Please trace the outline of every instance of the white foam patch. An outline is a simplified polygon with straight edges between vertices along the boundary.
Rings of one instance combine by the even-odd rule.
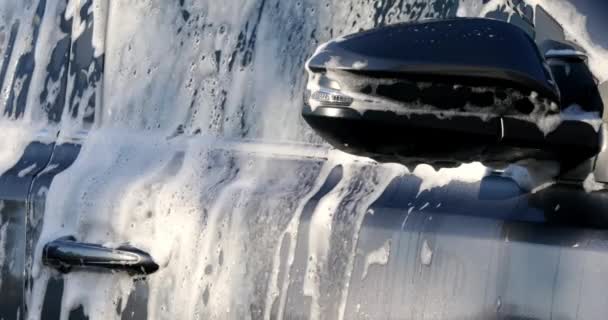
[[[21,178],[22,178],[30,174],[35,170],[37,166],[36,164],[33,164],[23,169],[18,172],[18,177]]]
[[[42,170],[39,174],[40,175],[42,175],[52,171],[58,168],[60,166],[57,164],[50,164]]]
[[[365,279],[371,266],[376,265],[382,266],[387,264],[389,260],[390,255],[391,241],[387,240],[382,246],[370,252],[365,256],[363,272],[361,278],[363,280]]]
[[[501,117],[514,118],[534,123],[546,135],[553,131],[565,120],[579,120],[594,123],[601,122],[600,118],[592,113],[580,112],[572,108],[564,115],[559,115],[557,104],[546,99],[540,98],[537,92],[531,92],[528,97],[516,90],[508,90],[506,99],[495,98],[492,110],[474,105],[469,102],[461,109],[446,109],[424,103],[419,99],[409,102],[404,102],[391,99],[376,94],[379,85],[390,85],[398,82],[398,79],[386,78],[371,78],[336,69],[339,64],[336,57],[332,57],[325,65],[329,69],[322,75],[313,72],[308,68],[308,79],[307,90],[312,93],[322,90],[329,90],[319,84],[323,80],[331,80],[334,86],[342,87],[338,93],[354,100],[348,107],[362,115],[368,111],[390,111],[396,114],[409,116],[418,114],[433,115],[440,119],[449,119],[455,116],[477,117],[484,121]],[[513,102],[520,99],[528,99],[534,107],[531,113],[527,114],[518,113],[513,107]],[[470,87],[475,92],[486,92],[494,94],[497,89],[492,87]],[[321,102],[311,96],[307,101],[313,111],[320,106]],[[433,86],[430,82],[416,84],[421,89]],[[362,89],[367,87],[371,88],[371,94],[361,93]]]
[[[433,169],[430,165],[422,164],[417,166],[412,173],[414,175],[422,180],[420,185],[418,194],[431,189],[448,185],[451,181],[458,181],[466,183],[473,183],[479,181],[488,174],[491,172],[479,162],[473,162],[475,163],[463,164],[456,168],[442,168],[438,170]]]
[[[606,185],[595,180],[595,175],[592,173],[590,173],[583,182],[583,187],[586,192],[589,193],[606,189]]]
[[[506,9],[508,14],[514,12],[509,6],[505,6],[505,0],[491,0],[486,3],[479,1],[471,1],[464,0],[459,2],[459,6],[456,15],[459,17],[483,17],[489,12],[495,10],[500,7],[504,7],[505,11]]]
[[[428,240],[424,240],[421,247],[420,254],[420,260],[422,264],[426,266],[430,266],[432,262],[433,254],[433,252],[427,241]]]
[[[307,195],[303,198],[290,221],[287,227],[280,237],[279,242],[280,246],[277,246],[274,258],[273,265],[272,274],[270,278],[269,287],[271,291],[267,294],[264,313],[264,319],[270,319],[272,307],[273,303],[279,298],[279,307],[276,318],[283,319],[287,297],[287,292],[290,282],[290,271],[295,259],[298,231],[302,212],[304,207],[319,190],[327,178],[332,168],[330,164],[326,163],[323,167],[316,181],[314,186]],[[281,267],[281,252],[282,246],[287,236],[289,240],[287,263]],[[278,283],[279,271],[283,271],[286,277],[280,287]]]
[[[350,212],[349,218],[345,221],[340,221],[341,224],[351,225],[353,232],[351,251],[346,253],[347,262],[344,278],[345,288],[340,296],[339,319],[343,317],[345,311],[348,288],[350,282],[359,232],[368,208],[381,194],[389,183],[396,177],[405,174],[407,170],[402,166],[392,165],[383,167],[377,166],[367,167],[344,165],[343,177],[335,188],[319,202],[310,221],[309,236],[309,256],[305,272],[304,295],[311,297],[311,319],[321,319],[321,307],[322,303],[321,284],[327,273],[331,234],[335,216],[342,212]],[[363,183],[364,187],[355,189],[351,188],[352,183]]]
[[[0,174],[4,173],[15,165],[22,157],[27,146],[34,142],[48,143],[52,141],[52,135],[45,131],[42,131],[42,126],[34,124],[30,122],[22,120],[14,120],[0,119],[0,126],[2,133],[2,139],[0,139]]]
[[[367,61],[357,61],[353,63],[352,67],[355,69],[364,69],[368,65]]]
[[[66,36],[58,28],[58,15],[65,7],[65,3],[54,1],[45,4],[45,15],[41,17],[36,14],[37,3],[18,1],[5,1],[0,4],[0,58],[0,64],[6,71],[0,90],[0,131],[2,135],[0,142],[0,175],[4,173],[15,165],[23,155],[27,146],[34,142],[38,142],[46,144],[53,142],[57,133],[57,127],[48,123],[48,111],[45,107],[56,99],[61,79],[47,78],[49,73],[47,67],[51,62],[51,53],[59,40]],[[32,69],[18,75],[17,69],[23,56],[31,53],[35,61],[32,65]],[[23,108],[24,112],[17,117],[14,113],[6,113],[4,107],[11,103],[14,109]],[[45,99],[41,101],[41,95],[45,85],[49,88]],[[32,41],[36,31],[38,35],[34,51]],[[25,84],[29,85],[26,97],[25,93]],[[25,81],[27,76],[31,77],[29,82]],[[19,100],[24,96],[26,100]],[[13,35],[14,42],[10,41]]]
[[[46,4],[44,16],[40,17],[36,14],[37,4],[23,1],[5,1],[0,4],[0,53],[0,65],[7,68],[0,90],[0,106],[4,107],[7,103],[20,104],[25,103],[24,113],[21,118],[37,124],[45,123],[48,112],[45,108],[47,103],[55,101],[57,90],[53,90],[61,84],[61,79],[53,78],[47,79],[49,71],[47,67],[50,63],[53,49],[57,42],[66,36],[58,27],[59,20],[57,16],[65,7],[65,3],[53,1]],[[26,101],[17,101],[18,94],[24,90],[25,76],[22,72],[18,77],[16,73],[20,59],[27,53],[33,53],[35,60],[32,70],[26,72],[31,77]],[[41,102],[41,94],[45,84],[49,89],[46,99]],[[35,50],[33,50],[32,43],[36,29],[38,34]],[[3,114],[0,118],[8,118],[15,120],[14,115]],[[14,42],[10,43],[12,30],[16,30]],[[12,48],[9,55],[9,48],[12,44]]]

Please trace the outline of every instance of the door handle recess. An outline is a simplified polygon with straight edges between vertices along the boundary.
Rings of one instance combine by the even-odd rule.
[[[159,267],[148,253],[128,245],[124,245],[115,249],[105,247],[101,245],[77,242],[74,237],[70,236],[60,238],[46,244],[43,249],[42,260],[43,264],[54,268],[65,274],[75,268],[94,268],[107,269],[113,271],[123,271],[135,275],[141,275],[150,274],[158,270]]]

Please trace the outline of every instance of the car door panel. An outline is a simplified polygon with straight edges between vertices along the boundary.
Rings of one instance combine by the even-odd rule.
[[[89,32],[83,37],[72,38],[72,31],[81,32],[81,15],[85,19],[89,15],[91,0],[76,20],[72,17],[73,1],[41,1],[30,2],[3,2],[0,6],[0,53],[0,88],[3,93],[0,99],[0,126],[4,141],[0,145],[1,159],[0,196],[3,206],[0,216],[2,223],[2,267],[0,291],[3,298],[0,304],[0,317],[4,319],[25,318],[28,312],[27,302],[32,283],[30,273],[32,262],[31,254],[38,217],[33,214],[36,198],[45,195],[45,188],[35,187],[32,181],[38,181],[37,186],[58,169],[65,169],[68,165],[58,167],[54,162],[66,163],[75,159],[75,154],[69,154],[70,160],[61,159],[66,153],[55,148],[55,140],[61,128],[76,131],[88,128],[94,117],[96,90],[101,90],[99,70],[103,67],[100,63],[104,58],[99,56],[90,72],[86,64],[95,53],[84,45],[86,37],[90,43],[95,37]],[[61,122],[65,104],[69,104],[69,112],[64,118],[77,120]],[[84,21],[90,26],[84,30],[93,30],[92,21]],[[95,36],[103,38],[103,27]],[[86,106],[77,112],[80,104]],[[70,68],[71,61],[75,61],[74,67]],[[37,175],[46,176],[37,180]],[[75,20],[79,26],[72,26]],[[35,189],[36,194],[30,194]]]
[[[0,304],[0,316],[6,318],[18,318],[23,311],[23,278],[22,271],[24,267],[25,260],[23,254],[24,246],[24,225],[25,207],[24,202],[13,200],[2,200],[1,220],[0,231],[0,249],[2,266],[0,280],[0,288],[3,298],[2,304]]]
[[[236,1],[219,4],[109,2],[91,1],[67,1],[69,11],[61,13],[61,30],[67,36],[56,42],[51,66],[60,89],[64,108],[59,137],[19,193],[22,203],[5,203],[1,221],[11,221],[7,239],[13,255],[20,253],[25,273],[7,280],[11,287],[26,286],[7,306],[7,316],[15,313],[18,296],[26,296],[28,319],[193,319],[202,318],[303,319],[429,318],[438,319],[528,319],[571,318],[600,319],[607,310],[602,301],[605,232],[571,226],[577,220],[576,199],[588,197],[579,186],[556,186],[532,195],[515,181],[498,173],[474,171],[480,182],[452,181],[423,185],[440,173],[420,177],[397,165],[381,165],[329,149],[297,116],[280,109],[300,103],[298,79],[306,54],[323,39],[372,26],[431,17],[441,18],[456,15],[460,3],[453,1],[414,1],[403,4],[375,2],[368,18],[353,12],[318,22],[308,10],[324,17],[344,8],[337,0],[323,8],[307,3],[303,15],[296,4],[260,0],[244,7]],[[61,236],[74,236],[80,241],[116,246],[126,242],[148,251],[161,267],[157,273],[144,277],[86,269],[63,274],[41,264],[41,249],[47,242]],[[523,18],[502,4],[487,13],[527,27],[531,8],[520,3],[512,10],[524,12]],[[32,160],[23,161],[10,175],[11,185]],[[266,96],[271,92],[288,103],[276,102]],[[282,52],[272,64],[262,58]],[[603,197],[595,194],[589,202],[600,203]]]
[[[50,185],[54,176],[61,172],[70,166],[76,158],[80,149],[79,145],[71,143],[62,143],[55,146],[53,153],[44,171],[39,173],[32,182],[29,201],[31,210],[28,211],[28,219],[26,227],[27,233],[27,238],[25,251],[27,258],[27,266],[25,275],[27,280],[25,285],[26,295],[31,299],[34,282],[32,273],[33,267],[36,264],[35,247],[38,241],[43,221],[43,215],[45,208],[45,199]],[[29,299],[28,312],[30,314],[34,313],[44,315],[44,319],[60,319],[62,292],[63,294],[63,284],[61,279],[54,279],[48,282],[45,292],[44,302],[40,306],[33,305]]]
[[[48,144],[33,142],[28,144],[20,158],[12,167],[0,175],[0,201],[1,205],[0,216],[0,267],[0,291],[3,298],[0,304],[0,316],[9,319],[18,318],[25,313],[25,305],[23,300],[25,279],[24,274],[26,263],[25,247],[26,243],[26,227],[27,211],[29,207],[28,197],[33,177],[44,169],[47,164],[53,148],[53,143]]]
[[[584,311],[589,319],[599,319],[605,311],[597,299],[584,297],[569,288],[581,288],[590,293],[600,289],[603,283],[591,281],[589,277],[601,277],[601,260],[604,255],[605,232],[558,226],[546,226],[547,218],[556,213],[537,207],[527,192],[505,188],[500,176],[486,177],[494,182],[461,183],[455,182],[417,195],[422,179],[400,171],[383,187],[373,182],[379,171],[390,170],[370,164],[344,168],[349,165],[322,159],[278,159],[277,154],[270,160],[263,155],[240,154],[237,150],[227,157],[226,151],[207,150],[213,165],[226,168],[213,178],[211,168],[202,171],[204,190],[201,202],[207,210],[207,219],[197,238],[217,226],[222,231],[210,236],[209,243],[223,249],[210,256],[200,251],[207,263],[197,266],[198,255],[177,258],[146,280],[135,281],[127,298],[116,302],[118,314],[125,319],[163,316],[163,305],[171,316],[192,314],[171,302],[181,298],[177,292],[195,292],[198,305],[191,312],[210,317],[225,315],[207,307],[227,299],[220,294],[226,284],[221,281],[223,272],[242,278],[241,284],[255,284],[256,295],[249,298],[248,309],[240,309],[240,296],[229,297],[227,303],[236,314],[262,317],[266,311],[275,316],[280,312],[287,318],[308,318],[315,309],[332,319],[344,311],[345,318],[357,318],[372,315],[383,318],[467,318],[490,319],[527,317],[543,319],[555,314],[571,314],[581,300],[587,298]],[[298,221],[293,264],[289,265],[290,237],[281,237],[289,221]],[[322,250],[310,240],[325,237],[329,244],[326,259],[320,259]],[[279,291],[273,303],[254,298],[270,294],[274,282]],[[300,186],[289,184],[293,179],[277,182],[277,175],[284,177],[291,175],[301,176]],[[240,240],[236,243],[247,243],[245,251],[231,252],[235,247],[228,246],[233,237]],[[320,232],[319,218],[331,226],[332,234]],[[254,172],[261,163],[281,173]],[[171,209],[182,213],[191,210],[189,205],[172,205]],[[174,175],[183,164],[178,161],[168,167],[178,166],[164,173]],[[318,270],[310,268],[310,256],[316,257]],[[476,195],[494,193],[490,200],[479,199]],[[278,226],[276,231],[266,230],[269,221]],[[99,276],[98,281],[120,281],[106,276]],[[247,184],[252,176],[261,179],[258,184]],[[301,207],[301,215],[295,220],[298,211],[281,209]],[[593,268],[580,274],[572,268]],[[284,294],[284,307],[278,304]],[[364,186],[370,182],[376,189]],[[177,296],[164,296],[173,291]]]
[[[52,68],[67,65],[61,55],[70,49],[60,45],[52,47],[56,59],[50,58],[48,45],[53,44],[65,36],[60,27],[60,19],[55,20],[66,6],[59,1],[37,1],[29,3],[13,2],[3,2],[0,6],[0,53],[0,89],[2,93],[0,100],[0,132],[2,132],[0,176],[0,200],[2,204],[0,219],[2,226],[0,240],[1,261],[0,284],[0,319],[20,319],[26,316],[25,289],[26,278],[25,271],[29,261],[26,254],[26,231],[30,206],[28,198],[33,178],[45,169],[53,151],[57,120],[62,111],[61,72]],[[50,89],[59,90],[48,95]]]

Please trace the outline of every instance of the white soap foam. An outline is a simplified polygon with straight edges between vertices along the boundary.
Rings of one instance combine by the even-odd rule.
[[[604,183],[596,182],[594,173],[590,173],[583,182],[583,186],[584,190],[588,193],[602,190],[606,189],[606,185]]]
[[[355,69],[364,69],[368,65],[367,61],[357,61],[353,63],[352,67]]]
[[[421,247],[420,254],[420,260],[422,264],[426,266],[430,266],[432,262],[433,254],[433,252],[427,241],[428,240],[424,240]]]
[[[535,6],[539,5],[558,21],[565,31],[566,39],[574,42],[584,48],[589,58],[589,65],[591,70],[601,83],[608,80],[608,50],[600,45],[592,41],[587,28],[587,17],[580,13],[575,6],[568,2],[563,0],[526,0],[525,2],[530,5]],[[598,131],[602,121],[598,114],[582,111],[579,106],[571,106],[563,111],[559,116],[555,115],[551,116],[533,116],[532,121],[536,123],[541,131],[546,135],[556,129],[563,120],[577,120],[586,122],[591,125]],[[510,5],[504,0],[493,0],[483,5],[478,1],[466,1],[460,1],[457,15],[462,17],[479,16],[484,16],[489,12],[503,7],[508,15],[515,14]]]
[[[558,114],[545,115],[533,112],[530,117],[524,118],[526,120],[535,122],[537,126],[545,136],[557,129],[562,122],[567,121],[580,121],[589,124],[597,133],[599,130],[603,121],[598,112],[589,112],[584,110],[581,106],[574,104],[564,109]],[[538,105],[537,101],[534,105]]]
[[[57,164],[50,164],[42,170],[39,174],[40,175],[42,175],[52,171],[58,168],[60,166]]]
[[[512,14],[513,10],[510,6],[506,6],[506,0],[491,0],[486,3],[479,1],[470,1],[464,0],[459,2],[459,6],[456,15],[459,17],[485,17],[488,12],[493,11],[499,8],[504,8],[507,14]]]
[[[53,89],[61,83],[61,79],[51,78],[46,80],[49,72],[47,68],[51,60],[51,52],[58,41],[66,36],[57,27],[58,21],[57,14],[65,8],[65,3],[53,1],[46,4],[44,17],[37,17],[36,12],[37,5],[22,1],[5,1],[0,4],[0,38],[4,40],[0,42],[0,65],[7,67],[0,91],[0,106],[4,107],[8,102],[14,105],[25,103],[24,114],[20,117],[33,123],[44,122],[47,116],[46,104],[55,101],[56,93]],[[28,93],[25,101],[17,100],[18,94],[22,92],[26,74],[17,75],[16,71],[22,57],[32,51],[35,59],[32,70],[27,71],[27,76],[31,76]],[[10,55],[8,54],[10,34],[14,26],[17,31]],[[46,99],[42,102],[41,95],[45,84],[49,89]],[[32,44],[35,28],[38,33],[35,50],[33,50]],[[15,120],[15,115],[3,114],[0,118],[9,118]]]
[[[311,297],[311,319],[319,319],[321,315],[321,306],[322,302],[321,285],[323,278],[327,275],[328,259],[332,229],[334,222],[334,217],[342,212],[347,212],[346,221],[340,219],[340,222],[352,227],[353,236],[350,250],[346,256],[347,261],[344,279],[345,289],[340,296],[340,304],[338,318],[342,318],[345,311],[347,294],[353,267],[359,232],[368,208],[381,194],[392,179],[406,173],[406,168],[394,165],[385,167],[375,166],[361,166],[343,165],[343,177],[335,188],[319,202],[310,221],[309,238],[309,257],[305,271],[304,294]],[[362,188],[353,189],[351,185],[360,183],[364,184]]]
[[[478,162],[474,162],[467,164],[463,164],[456,168],[442,168],[438,170],[433,169],[430,165],[422,164],[417,166],[412,173],[414,175],[422,180],[420,185],[418,194],[431,189],[448,185],[451,181],[458,181],[467,183],[471,183],[479,181],[484,177],[490,173],[489,169]]]
[[[54,125],[48,123],[48,111],[44,107],[56,101],[58,88],[62,80],[49,76],[48,66],[51,62],[51,53],[59,40],[66,36],[58,28],[59,20],[57,16],[65,7],[65,3],[53,1],[46,4],[44,16],[40,17],[36,14],[37,4],[20,1],[5,1],[0,4],[0,53],[0,65],[7,68],[4,79],[0,79],[2,84],[0,91],[0,107],[2,111],[0,118],[0,131],[2,135],[0,142],[0,174],[4,173],[15,165],[23,155],[27,146],[34,142],[38,142],[46,144],[53,142],[58,130]],[[27,73],[17,74],[17,69],[24,55],[32,53],[35,62]],[[14,113],[6,113],[4,107],[8,104],[13,104],[13,109],[23,107],[24,112],[18,116]],[[35,48],[31,45],[36,31],[38,35]],[[46,97],[43,101],[41,94],[46,86],[48,90]],[[14,42],[10,43],[11,34],[12,30],[16,30]],[[9,45],[13,45],[9,55]],[[25,97],[26,83],[28,91]],[[31,77],[29,82],[26,82],[27,77]]]
[[[389,164],[377,169],[376,175],[372,179],[374,184],[372,189],[373,191],[362,190],[369,194],[364,195],[358,194],[352,199],[357,199],[357,202],[351,211],[346,205],[346,212],[353,212],[356,216],[352,219],[353,225],[353,232],[351,249],[349,253],[344,276],[344,280],[345,286],[343,291],[341,292],[340,303],[338,311],[338,318],[343,320],[346,309],[348,294],[348,290],[352,275],[358,242],[359,235],[365,216],[366,208],[370,206],[382,193],[387,188],[388,184],[396,178],[403,176],[407,172],[407,168],[394,164]]]
[[[295,212],[288,226],[279,239],[280,246],[277,246],[273,264],[272,275],[270,279],[269,288],[274,291],[267,294],[264,313],[264,319],[270,319],[272,306],[276,299],[279,298],[279,308],[277,314],[277,319],[282,319],[284,315],[284,311],[287,298],[287,292],[290,282],[290,271],[294,261],[297,242],[298,230],[300,223],[301,215],[304,207],[319,190],[327,178],[332,168],[330,163],[325,163],[320,174],[316,181],[314,186],[307,195],[303,198]],[[288,250],[287,263],[281,268],[281,250],[285,237],[289,237],[289,246]],[[280,270],[282,270],[285,277],[279,289],[278,278]]]
[[[36,169],[37,165],[35,163],[23,169],[18,172],[18,177],[21,178],[22,178],[30,174]]]
[[[372,265],[378,265],[382,266],[387,264],[390,256],[391,240],[389,239],[380,247],[368,253],[365,257],[364,262],[364,266],[361,278],[363,280],[365,279],[368,273],[369,269]]]
[[[1,119],[0,117],[0,126],[2,133],[2,139],[0,139],[0,174],[2,174],[14,166],[20,159],[22,157],[27,146],[36,141],[43,143],[47,143],[51,142],[53,138],[51,133],[42,130],[43,126],[24,120],[15,120]]]
[[[462,109],[446,109],[433,105],[428,105],[419,99],[409,102],[403,102],[387,98],[376,94],[377,88],[381,85],[389,85],[399,82],[399,79],[387,78],[371,78],[336,69],[330,69],[338,64],[334,56],[324,65],[329,68],[322,76],[307,69],[309,80],[307,84],[307,90],[312,93],[322,88],[320,81],[328,79],[341,86],[340,93],[355,100],[348,107],[362,114],[368,111],[389,111],[401,115],[432,114],[441,119],[448,119],[454,116],[462,116],[477,117],[484,121],[501,116],[506,116],[535,123],[546,135],[554,130],[560,124],[561,118],[555,113],[558,108],[556,104],[545,99],[539,99],[537,92],[532,92],[528,97],[516,90],[508,90],[506,99],[494,98],[494,103],[490,113],[487,108],[474,105],[469,102]],[[513,101],[519,99],[529,99],[534,106],[533,111],[528,115],[520,114],[513,109]],[[497,89],[493,87],[470,87],[473,92],[487,92],[494,93]],[[313,111],[322,104],[311,97],[308,101]],[[432,86],[432,83],[417,83],[418,87],[422,89]],[[371,94],[361,93],[362,89],[371,86]]]

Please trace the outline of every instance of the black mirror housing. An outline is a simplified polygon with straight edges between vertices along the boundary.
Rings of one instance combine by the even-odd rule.
[[[385,161],[438,163],[445,165],[474,161],[480,161],[498,166],[526,158],[557,159],[567,164],[590,158],[600,150],[597,130],[586,122],[567,119],[560,115],[560,93],[549,67],[534,41],[526,32],[511,24],[495,20],[476,18],[459,18],[447,20],[392,25],[340,38],[321,46],[306,64],[309,80],[302,114],[306,121],[331,144],[344,151]]]
[[[407,23],[388,26],[348,36],[328,43],[309,60],[307,67],[315,73],[330,69],[348,71],[371,76],[407,78],[424,80],[429,77],[451,78],[455,81],[471,81],[483,84],[509,84],[515,87],[532,90],[554,101],[559,99],[559,92],[547,66],[533,39],[518,27],[502,21],[479,18],[459,18],[418,23]]]

